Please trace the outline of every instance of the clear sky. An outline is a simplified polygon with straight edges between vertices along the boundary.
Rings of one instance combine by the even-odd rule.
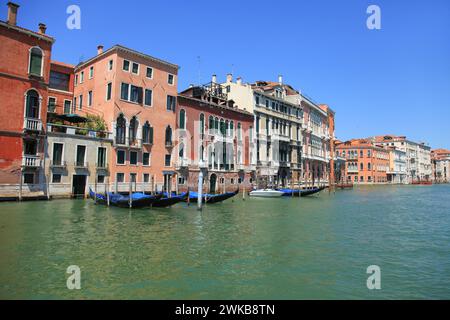
[[[56,38],[52,59],[75,64],[96,54],[96,46],[101,43],[107,48],[115,44],[121,44],[180,65],[179,84],[180,91],[190,84],[207,83],[214,72],[222,82],[228,72],[233,72],[235,77],[242,76],[244,81],[267,80],[276,81],[278,74],[282,74],[285,81],[320,103],[326,103],[336,111],[336,135],[341,140],[384,134],[407,135],[410,139],[428,142],[434,148],[442,147],[450,148],[450,1],[446,0],[367,0],[251,1],[240,0],[216,1],[185,0],[181,1],[140,1],[134,0],[118,1],[14,0],[21,5],[18,17],[18,24],[36,31],[39,21],[48,24],[47,33]],[[381,8],[381,30],[369,30],[366,26],[367,8],[372,3]],[[66,8],[74,3],[81,8],[81,30],[68,30]],[[6,0],[4,0],[2,20],[6,19]]]

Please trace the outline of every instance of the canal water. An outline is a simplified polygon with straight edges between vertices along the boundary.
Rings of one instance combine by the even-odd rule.
[[[435,299],[450,298],[450,185],[429,186],[369,186],[330,193],[326,192],[307,198],[251,199],[242,200],[241,196],[223,203],[207,206],[199,213],[194,206],[179,204],[170,209],[134,210],[104,207],[87,200],[61,200],[15,203],[0,203],[0,298],[53,299],[335,299]],[[75,264],[81,269],[81,290],[68,290],[66,268]],[[381,271],[381,290],[369,290],[365,284],[370,275],[365,272],[369,265],[378,265]]]

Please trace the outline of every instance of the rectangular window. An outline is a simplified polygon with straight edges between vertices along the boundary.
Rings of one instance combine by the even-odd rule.
[[[174,75],[170,74],[168,74],[168,84],[173,85],[174,83]]]
[[[43,59],[42,54],[36,53],[31,52],[30,61],[30,68],[29,73],[37,76],[41,76],[42,65],[42,61]],[[32,50],[33,52],[33,49],[40,50],[36,48],[33,48]]]
[[[132,85],[130,87],[130,101],[132,102],[139,103],[143,100],[139,98],[142,96],[142,88]]]
[[[144,173],[143,176],[143,181],[144,183],[148,183],[150,179],[148,178],[150,177],[148,173]]]
[[[97,178],[97,182],[100,183],[105,183],[105,176],[103,175],[98,175]]]
[[[152,90],[148,89],[145,89],[144,105],[145,104],[147,106],[151,106],[152,104]]]
[[[92,65],[89,69],[89,79],[92,79],[94,75],[94,68]]]
[[[134,183],[134,182],[138,181],[136,179],[136,173],[130,173],[130,181]]]
[[[130,151],[130,165],[137,165],[137,152],[134,151]]]
[[[185,183],[185,177],[181,176],[179,176],[178,179],[178,184],[180,185],[184,185]]]
[[[79,110],[83,110],[82,109],[83,95],[80,95],[79,98]]]
[[[123,71],[129,72],[130,66],[130,61],[126,60],[123,60]]]
[[[117,150],[117,164],[125,164],[125,151],[123,150]]]
[[[86,146],[82,145],[78,145],[77,147],[76,158],[76,165],[82,167],[83,167],[87,164],[85,164]]]
[[[150,164],[150,153],[146,152],[145,153],[144,151],[143,156],[142,162],[144,166],[149,166]]]
[[[124,182],[124,173],[117,173],[117,182],[122,183]]]
[[[71,101],[69,100],[65,100],[64,103],[64,111],[63,109],[64,114],[70,114],[71,112]]]
[[[48,100],[48,112],[52,113],[56,112],[56,98],[53,97],[49,97]]]
[[[80,84],[84,82],[84,72],[83,70],[80,74]]]
[[[259,97],[257,96],[256,95],[255,100],[256,105],[259,105]]]
[[[113,60],[109,60],[108,65],[108,69],[110,72],[113,68]]]
[[[78,74],[75,75],[74,85],[76,86],[78,83]]]
[[[171,154],[166,154],[165,157],[165,166],[167,167],[171,166]]]
[[[94,92],[90,91],[88,93],[88,106],[92,106],[93,97],[93,93]]]
[[[174,111],[175,111],[176,99],[176,97],[169,95],[167,95],[167,104],[166,106],[167,110]]]
[[[107,85],[106,92],[106,99],[107,101],[111,100],[112,90],[112,83],[108,83]]]
[[[147,67],[146,72],[146,77],[151,79],[153,75],[153,69],[151,67]]]
[[[122,83],[121,86],[121,99],[125,100],[129,100],[129,84],[125,83]]]
[[[69,87],[70,75],[68,74],[63,73],[54,71],[50,71],[50,76],[49,87],[55,89],[65,91],[69,91]]]
[[[54,143],[53,146],[52,164],[55,165],[62,165],[63,149],[63,144],[61,143]]]
[[[101,168],[105,168],[106,166],[106,148],[104,147],[100,147],[98,148],[97,161],[97,167]]]
[[[61,174],[53,174],[52,177],[52,183],[61,183]]]
[[[135,74],[139,74],[139,64],[134,62],[132,64],[132,73]]]
[[[73,104],[74,108],[74,112],[77,106],[77,99],[78,98],[74,97]]]

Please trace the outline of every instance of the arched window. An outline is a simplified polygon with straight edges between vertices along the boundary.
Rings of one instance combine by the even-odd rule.
[[[43,54],[42,50],[38,47],[34,47],[30,49],[30,50],[29,73],[38,76],[42,76],[42,66]]]
[[[225,135],[228,136],[230,134],[229,129],[229,122],[227,119],[225,122]]]
[[[148,121],[146,121],[142,128],[142,135],[143,143],[146,144],[153,144],[153,126],[152,128]]]
[[[237,125],[237,130],[238,140],[241,141],[242,139],[242,131],[241,124],[239,121]]]
[[[221,119],[220,122],[220,133],[224,136],[226,132],[225,123],[223,119]]]
[[[200,126],[199,131],[200,129],[200,134],[204,134],[205,122],[205,118],[203,113],[201,114],[200,115]]]
[[[217,133],[219,129],[219,120],[217,116],[215,119],[215,129]]]
[[[134,116],[133,116],[130,122],[129,129],[129,140],[130,144],[134,144],[136,141],[137,136],[138,122],[136,117]]]
[[[126,125],[126,121],[122,113],[121,115],[117,118],[116,129],[116,143],[119,144],[125,144],[125,135]]]
[[[172,145],[172,130],[169,124],[166,128],[165,133],[165,144],[168,145]]]
[[[201,161],[204,161],[204,147],[202,144],[200,147],[200,155],[199,157]]]
[[[39,117],[39,105],[40,103],[39,98],[39,94],[34,90],[29,90],[26,95],[26,107],[25,116],[28,118],[33,118],[38,119]]]
[[[234,135],[234,122],[232,121],[230,121],[230,128],[229,126],[230,130],[230,135],[233,139]]]
[[[211,135],[214,130],[215,124],[214,125],[214,120],[213,116],[210,115],[209,118],[209,131]]]
[[[364,170],[364,166],[363,163],[360,163],[360,170]]]
[[[181,109],[179,113],[179,128],[182,129],[186,129],[186,113],[184,109]]]

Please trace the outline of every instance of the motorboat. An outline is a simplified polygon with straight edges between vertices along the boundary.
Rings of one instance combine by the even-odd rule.
[[[284,192],[273,189],[257,189],[250,192],[249,195],[253,197],[269,197],[267,198],[279,197],[283,196]]]

